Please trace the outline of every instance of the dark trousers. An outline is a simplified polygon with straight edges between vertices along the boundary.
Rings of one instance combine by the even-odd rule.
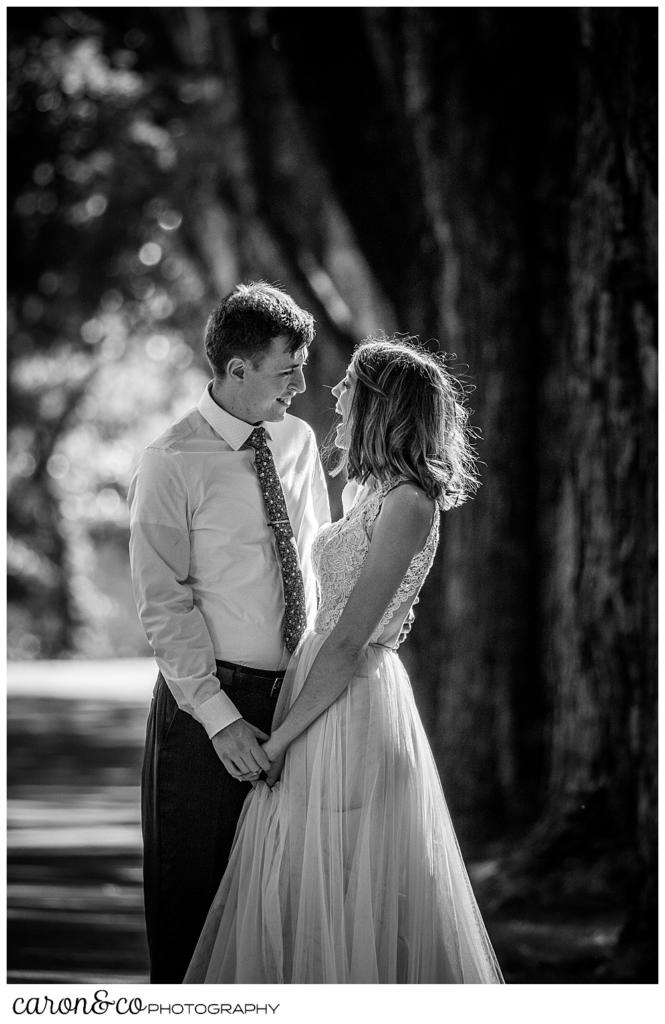
[[[142,778],[142,821],[144,848],[144,898],[152,983],[181,983],[226,866],[242,805],[252,786],[233,779],[222,765],[204,728],[185,712],[180,711],[161,674],[157,678],[148,720]],[[268,688],[256,689],[223,686],[246,721],[269,733],[276,700]]]

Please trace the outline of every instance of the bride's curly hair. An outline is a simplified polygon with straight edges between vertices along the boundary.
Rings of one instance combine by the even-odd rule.
[[[456,507],[474,495],[479,485],[474,444],[480,433],[468,424],[469,410],[466,404],[469,389],[445,365],[445,356],[432,353],[421,347],[416,337],[376,334],[360,342],[353,352],[350,369],[355,373],[356,383],[350,414],[351,438],[349,446],[335,472],[339,472],[346,466],[349,479],[364,483],[372,476],[382,483],[396,476],[412,480],[444,509]]]

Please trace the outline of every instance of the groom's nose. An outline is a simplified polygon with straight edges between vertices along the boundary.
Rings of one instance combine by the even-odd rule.
[[[306,385],[303,366],[299,366],[294,372],[291,382],[292,389],[297,393],[302,393],[306,391]]]

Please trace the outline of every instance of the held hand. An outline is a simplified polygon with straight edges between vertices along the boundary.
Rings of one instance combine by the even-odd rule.
[[[212,742],[216,753],[231,776],[241,781],[249,781],[256,780],[262,771],[269,771],[271,763],[260,742],[267,739],[267,734],[241,718],[230,724],[212,737]]]
[[[266,772],[264,781],[271,789],[281,777],[283,769],[286,754],[286,750],[272,761],[270,769]]]
[[[264,753],[270,758],[271,764],[265,775],[265,782],[271,789],[281,776],[285,759],[286,749],[280,746],[275,739],[275,733],[263,746]]]

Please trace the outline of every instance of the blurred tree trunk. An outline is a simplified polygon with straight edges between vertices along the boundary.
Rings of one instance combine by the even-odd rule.
[[[436,334],[445,350],[462,353],[478,391],[472,402],[482,429],[483,489],[470,506],[443,518],[441,558],[428,592],[437,598],[424,603],[423,630],[437,637],[436,660],[432,665],[426,644],[418,650],[417,674],[434,679],[434,746],[462,835],[484,837],[532,814],[542,766],[542,740],[533,727],[542,719],[537,677],[538,623],[534,587],[535,501],[537,445],[539,349],[531,295],[537,289],[540,271],[534,252],[535,195],[542,151],[539,115],[552,87],[545,68],[535,66],[528,40],[531,20],[461,17],[451,38],[444,35],[434,13],[408,12],[405,23],[406,111],[420,165],[428,224],[436,242],[437,272],[429,282],[438,313]],[[468,62],[469,51],[475,54],[471,66],[484,66],[486,82],[502,81],[496,93],[477,86]]]
[[[60,657],[73,655],[76,650],[76,634],[80,621],[70,584],[71,570],[65,524],[60,503],[50,471],[49,462],[75,414],[78,405],[95,375],[97,368],[93,366],[82,381],[61,390],[55,403],[33,401],[29,403],[10,391],[8,419],[14,429],[23,430],[30,439],[29,450],[34,461],[34,468],[29,479],[20,484],[15,483],[7,505],[8,536],[22,544],[36,556],[37,571],[19,574],[13,570],[11,556],[8,560],[7,587],[8,599],[31,604],[40,624],[40,657]]]
[[[565,237],[555,210],[543,226],[545,204],[561,187],[560,178],[545,166],[552,157],[570,178],[573,132],[560,124],[560,106],[570,101],[571,17],[483,12],[364,10],[360,26],[349,13],[326,28],[332,53],[353,39],[348,72],[341,87],[318,53],[316,69],[299,50],[294,74],[303,104],[329,113],[317,137],[338,190],[382,284],[395,301],[400,330],[411,330],[468,360],[477,390],[474,421],[482,426],[483,488],[475,502],[444,517],[440,553],[423,595],[407,658],[456,820],[464,836],[484,836],[535,813],[543,775],[543,691],[540,682],[537,522],[540,386],[546,346],[541,339],[541,294],[545,289],[548,308],[561,306],[560,282],[565,278]],[[543,32],[562,43],[543,54],[532,47],[533,36]],[[367,133],[366,123],[380,123],[381,133]],[[547,115],[559,115],[551,126]]]
[[[580,16],[581,65],[576,154],[569,235],[569,330],[557,347],[548,396],[549,423],[566,424],[561,442],[547,459],[548,471],[557,488],[543,507],[543,539],[548,538],[543,572],[544,674],[552,710],[550,763],[546,809],[537,835],[542,843],[569,832],[572,843],[592,833],[610,838],[615,847],[627,846],[634,871],[633,917],[655,967],[656,789],[656,347],[656,129],[655,32],[651,12],[585,11]]]
[[[190,239],[222,295],[240,279],[263,277],[277,281],[315,315],[319,340],[313,348],[309,373],[310,391],[299,400],[300,412],[323,436],[329,426],[331,414],[314,395],[316,387],[340,377],[356,338],[353,292],[363,285],[362,307],[373,307],[384,321],[393,315],[363,262],[347,222],[330,187],[325,166],[312,154],[307,123],[302,121],[289,89],[287,70],[271,44],[272,40],[266,10],[257,7],[250,12],[200,9],[177,9],[163,13],[167,29],[185,69],[213,75],[223,84],[219,101],[211,111],[207,135],[218,133],[225,157],[211,161],[204,203],[197,194]],[[344,235],[345,267],[336,262],[340,231]],[[229,235],[235,238],[237,259],[229,264]]]
[[[633,18],[623,19],[618,11],[613,14],[586,12],[581,21],[584,45],[577,159],[570,229],[570,332],[558,352],[560,388],[551,395],[552,406],[567,420],[566,445],[558,447],[560,487],[556,512],[545,519],[553,540],[551,570],[545,592],[553,648],[544,664],[554,710],[549,794],[563,800],[567,793],[610,784],[610,803],[625,806],[628,793],[636,813],[634,759],[650,748],[654,709],[644,706],[654,666],[656,557],[655,539],[656,475],[654,418],[656,407],[655,263],[656,249],[655,160],[646,112],[655,115],[655,82],[645,73],[650,41]]]

